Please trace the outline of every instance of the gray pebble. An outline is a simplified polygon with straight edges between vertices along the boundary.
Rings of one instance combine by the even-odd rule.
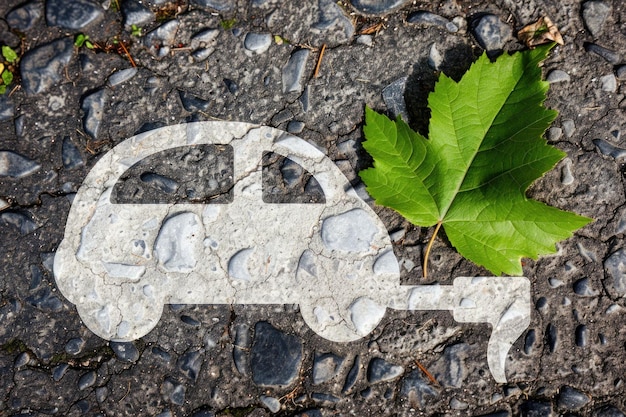
[[[557,403],[558,407],[566,409],[572,411],[578,410],[586,405],[591,399],[589,396],[578,390],[569,386],[563,386],[560,390],[558,396]]]
[[[430,381],[425,378],[422,371],[419,369],[414,369],[402,380],[401,391],[401,395],[411,398],[415,398],[420,406],[424,407],[426,401],[430,398],[435,398],[439,396],[438,390],[430,385]]]
[[[602,32],[606,21],[611,12],[611,7],[603,1],[597,0],[590,0],[592,1],[587,1],[582,4],[582,15],[585,25],[593,37],[598,37]]]
[[[617,80],[614,74],[607,74],[609,75],[602,76],[600,79],[601,87],[602,91],[614,93],[617,89]]]
[[[29,175],[40,169],[41,167],[37,162],[15,152],[5,150],[0,152],[0,177],[6,176],[14,178],[21,178]]]
[[[83,165],[84,163],[82,156],[79,150],[69,137],[65,137],[63,141],[62,148],[62,161],[65,168],[70,170],[78,167]]]
[[[214,44],[220,32],[218,29],[206,29],[192,36],[190,40],[190,44],[191,48],[195,48],[200,47],[205,48]]]
[[[76,355],[81,352],[85,344],[85,340],[79,337],[80,338],[73,338],[68,341],[65,346],[65,350],[68,354],[72,355]]]
[[[567,138],[571,138],[575,132],[576,128],[574,120],[570,119],[567,119],[562,121],[562,128],[564,133]]]
[[[57,382],[61,380],[66,373],[69,368],[69,364],[59,364],[52,369],[52,376],[54,381]]]
[[[588,334],[589,333],[586,325],[579,325],[576,327],[575,334],[575,342],[578,347],[585,347],[587,346],[589,337]]]
[[[166,410],[156,415],[155,417],[172,417],[173,415],[171,411],[170,410]]]
[[[524,345],[524,352],[527,356],[528,355],[532,354],[534,346],[536,339],[536,333],[534,329],[530,329],[527,333],[525,338]]]
[[[170,50],[170,46],[174,43],[177,31],[178,32],[179,22],[176,18],[165,23],[146,34],[143,40],[144,45],[154,56],[162,57],[168,54]]]
[[[408,123],[409,118],[404,97],[408,77],[403,77],[396,80],[384,88],[383,89],[382,94],[383,100],[389,112],[394,120],[397,116],[401,116],[404,121]]]
[[[302,343],[297,337],[286,334],[275,328],[267,322],[258,322],[255,327],[255,334],[254,343],[251,350],[250,364],[254,382],[258,385],[266,386],[285,385],[289,385],[298,376],[302,360]]]
[[[283,93],[287,93],[302,90],[301,83],[306,66],[306,62],[310,54],[310,49],[299,49],[292,53],[287,63],[283,68],[282,73],[282,77]]]
[[[29,363],[31,358],[29,353],[27,352],[21,352],[16,358],[14,362],[14,367],[16,368],[20,368],[28,364]]]
[[[299,101],[302,107],[303,112],[305,113],[309,110],[310,104],[310,90],[308,84],[304,89],[300,97],[299,96]]]
[[[43,8],[41,3],[37,1],[33,1],[25,4],[13,10],[7,14],[6,19],[10,27],[24,32],[33,27],[41,17],[43,14]]]
[[[408,2],[408,0],[351,0],[350,2],[355,9],[361,13],[366,14],[373,14],[377,15],[390,13],[390,12]]]
[[[408,23],[417,24],[433,25],[441,27],[452,33],[456,33],[459,29],[456,24],[441,16],[427,11],[419,11],[412,13],[408,16],[407,21]]]
[[[131,342],[110,342],[110,347],[114,352],[116,356],[120,361],[129,362],[136,362],[139,358],[139,353],[135,345]]]
[[[164,362],[169,362],[171,359],[171,355],[166,351],[157,346],[154,346],[151,350],[151,352],[161,360]]]
[[[454,397],[450,400],[449,404],[450,408],[456,410],[464,410],[468,408],[469,404],[466,402],[459,400],[455,397]]]
[[[138,70],[134,67],[129,68],[117,71],[109,76],[107,81],[108,81],[109,86],[114,87],[125,82],[129,80],[136,75]]]
[[[5,225],[10,225],[15,227],[20,233],[24,235],[32,232],[38,228],[37,224],[27,215],[19,211],[11,212],[13,211],[7,211],[0,214],[0,218]]]
[[[101,404],[104,403],[108,396],[108,391],[107,387],[99,387],[95,389],[95,393],[96,399],[100,405]]]
[[[498,16],[491,14],[485,14],[475,22],[473,33],[481,47],[488,51],[498,51],[503,49],[505,43],[511,38],[512,32],[510,26],[500,20]]]
[[[183,106],[186,111],[189,112],[206,111],[210,105],[209,101],[202,99],[190,93],[186,92],[182,90],[179,90],[179,95]]]
[[[531,400],[523,403],[521,406],[522,417],[549,417],[553,416],[551,403],[546,402],[542,402]]]
[[[215,48],[210,47],[212,48],[200,48],[194,51],[191,55],[196,62],[200,62],[206,60],[215,50]]]
[[[154,13],[140,1],[136,0],[124,0],[121,5],[121,10],[124,17],[124,24],[127,28],[132,27],[132,25],[140,26],[154,21],[156,17]]]
[[[199,327],[201,326],[201,322],[192,317],[188,315],[181,315],[181,321],[184,323],[193,327]],[[170,193],[174,193],[178,188],[178,183],[175,181],[166,177],[160,176],[161,178],[165,180],[169,180],[172,185],[176,184],[175,185],[175,187],[168,187],[168,192]],[[169,191],[172,190],[174,191]]]
[[[398,377],[404,373],[404,368],[399,365],[395,365],[380,358],[374,358],[369,361],[367,372],[367,378],[368,382],[373,383],[388,381],[394,379]]]
[[[159,174],[148,172],[140,174],[140,180],[145,183],[158,190],[167,194],[174,194],[178,190],[179,186],[178,182],[168,177],[163,176]],[[182,321],[185,322],[185,320]]]
[[[335,36],[332,40],[326,41],[330,43],[343,43],[349,41],[352,37],[354,33],[354,26],[351,19],[346,16],[341,7],[333,0],[318,0],[318,21],[313,25],[313,29],[319,31],[324,31],[327,36]]]
[[[214,9],[218,11],[227,11],[232,9],[235,5],[235,0],[191,0],[191,3],[210,8]]]
[[[548,141],[555,142],[559,140],[561,138],[562,134],[562,129],[558,127],[551,127],[546,133],[546,137]]]
[[[311,399],[318,402],[322,402],[335,403],[339,401],[339,398],[331,394],[321,393],[312,393],[311,395]]]
[[[178,360],[177,365],[182,374],[187,378],[195,382],[199,376],[201,367],[203,363],[203,350],[192,350],[182,355]]]
[[[257,54],[262,54],[268,50],[272,43],[272,38],[271,34],[267,33],[249,33],[245,36],[244,43],[244,47],[248,50],[253,52]]]
[[[49,26],[57,26],[68,29],[75,30],[81,29],[98,20],[103,16],[104,12],[103,8],[98,4],[90,0],[73,0],[69,2],[65,0],[46,0],[46,19]]]
[[[161,392],[167,400],[176,405],[183,405],[185,400],[185,394],[186,390],[183,385],[170,378],[166,378],[166,379],[161,386]]]
[[[593,142],[599,151],[604,155],[609,156],[616,159],[626,156],[626,149],[619,148],[606,141],[602,139],[594,139]]]
[[[585,297],[594,297],[598,295],[598,291],[594,290],[590,287],[588,278],[583,278],[576,281],[573,286],[574,291],[577,295]]]
[[[556,69],[549,72],[546,78],[546,79],[549,83],[568,82],[570,81],[570,76],[565,71]]]
[[[234,95],[235,94],[239,91],[239,87],[237,83],[234,81],[230,79],[226,78],[224,78],[223,81],[226,87],[229,92],[230,93]]]
[[[97,377],[97,375],[95,371],[90,371],[79,378],[78,382],[78,386],[79,390],[83,390],[88,388],[94,385],[96,381]]]
[[[288,109],[284,109],[279,112],[273,116],[271,121],[272,125],[277,126],[291,119],[293,116],[292,112]]]
[[[359,44],[367,46],[372,46],[373,44],[373,36],[364,34],[362,35],[357,36],[356,41],[357,44]]]
[[[549,349],[551,353],[555,352],[558,346],[558,332],[556,327],[551,323],[546,327],[545,339],[548,345]]]
[[[442,55],[437,48],[435,43],[433,43],[430,48],[428,62],[431,68],[437,71],[439,70],[441,65],[443,62],[443,57]]]
[[[63,38],[37,47],[27,52],[23,57],[20,65],[20,69],[22,80],[22,85],[27,94],[35,94],[45,92],[58,83],[63,78],[63,71],[72,58],[74,49],[73,42],[70,38]]]
[[[616,65],[621,62],[621,58],[619,53],[615,51],[601,46],[594,43],[585,43],[584,47],[587,52],[591,52],[601,57],[609,63]]]
[[[263,395],[259,397],[261,401],[272,413],[276,413],[281,410],[281,406],[280,401],[276,398]]]
[[[95,139],[97,139],[99,131],[104,115],[104,109],[107,99],[107,94],[106,90],[102,88],[84,97],[81,104],[81,108],[84,112],[83,123],[83,128],[85,132]]]
[[[33,290],[38,288],[41,283],[43,278],[43,274],[40,268],[36,265],[30,265],[31,280],[30,283],[29,290]]]
[[[626,65],[619,65],[616,69],[616,75],[619,80],[626,80]]]
[[[621,297],[626,295],[626,253],[624,249],[620,249],[608,257],[604,263],[604,267],[608,275],[607,278],[612,278],[612,287],[617,294]]]
[[[313,384],[321,384],[328,381],[337,375],[340,370],[345,358],[336,355],[332,353],[320,354],[315,353],[312,378],[313,378]]]
[[[305,122],[293,120],[289,122],[287,126],[287,130],[288,132],[293,134],[297,134],[301,133],[304,129],[305,125]]]

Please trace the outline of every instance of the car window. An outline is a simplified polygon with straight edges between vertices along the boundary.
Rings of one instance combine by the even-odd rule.
[[[186,203],[205,203],[225,204],[233,201],[233,175],[234,171],[232,146],[228,145],[201,144],[172,148],[151,155],[138,162],[126,171],[120,178],[114,187],[111,196],[112,203],[123,204],[163,204]]]
[[[321,204],[326,202],[323,190],[313,175],[307,171],[300,165],[287,157],[271,152],[263,152],[263,159],[262,178],[263,200],[266,203],[300,203]]]

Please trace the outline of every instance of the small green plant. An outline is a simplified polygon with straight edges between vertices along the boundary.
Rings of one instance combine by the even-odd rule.
[[[74,45],[79,48],[84,46],[89,49],[94,49],[94,44],[89,40],[89,36],[82,33],[78,33],[75,38]]]
[[[140,37],[142,36],[142,28],[138,27],[134,24],[132,24],[131,27],[131,36]]]
[[[541,79],[540,63],[547,57],[551,45],[527,51],[502,55],[493,63],[484,53],[457,82],[442,74],[428,98],[431,113],[428,138],[414,131],[400,117],[394,121],[367,108],[364,147],[374,160],[374,166],[359,173],[377,203],[394,209],[415,225],[435,228],[424,254],[423,274],[426,278],[428,256],[437,232],[443,227],[450,242],[462,256],[496,274],[523,275],[521,257],[533,258],[555,252],[555,243],[571,236],[573,232],[589,223],[592,219],[558,209],[526,197],[527,188],[564,157],[565,153],[548,144],[542,136],[558,113],[543,106],[549,84]]]
[[[15,50],[8,46],[4,45],[1,49],[4,62],[0,63],[0,95],[5,94],[9,85],[13,82],[14,78],[14,73],[16,70],[16,66],[19,60],[19,57]]]
[[[221,21],[220,23],[221,27],[225,30],[229,30],[231,29],[236,25],[237,21],[235,18],[230,18],[232,19],[226,19]]]

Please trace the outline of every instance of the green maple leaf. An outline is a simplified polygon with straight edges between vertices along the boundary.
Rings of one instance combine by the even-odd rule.
[[[556,242],[571,236],[574,231],[589,223],[591,219],[557,209],[526,197],[527,188],[566,155],[550,145],[541,137],[558,113],[544,107],[548,83],[541,80],[541,70],[538,65],[546,57],[551,45],[511,55],[505,54],[492,63],[484,54],[473,64],[458,83],[442,74],[428,98],[431,114],[428,139],[413,130],[399,118],[394,121],[367,108],[364,147],[374,160],[373,167],[360,172],[368,191],[377,203],[394,209],[415,225],[426,227],[437,226],[433,237],[442,225],[449,240],[462,256],[496,274],[522,275],[521,257],[536,258],[540,255],[554,253]],[[425,254],[424,277],[426,269],[429,246]]]

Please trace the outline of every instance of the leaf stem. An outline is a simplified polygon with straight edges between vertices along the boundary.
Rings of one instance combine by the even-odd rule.
[[[428,272],[428,262],[431,249],[435,239],[437,235],[442,224],[442,221],[438,221],[435,228],[434,232],[429,241],[424,255],[423,266],[423,279],[427,278]]]

